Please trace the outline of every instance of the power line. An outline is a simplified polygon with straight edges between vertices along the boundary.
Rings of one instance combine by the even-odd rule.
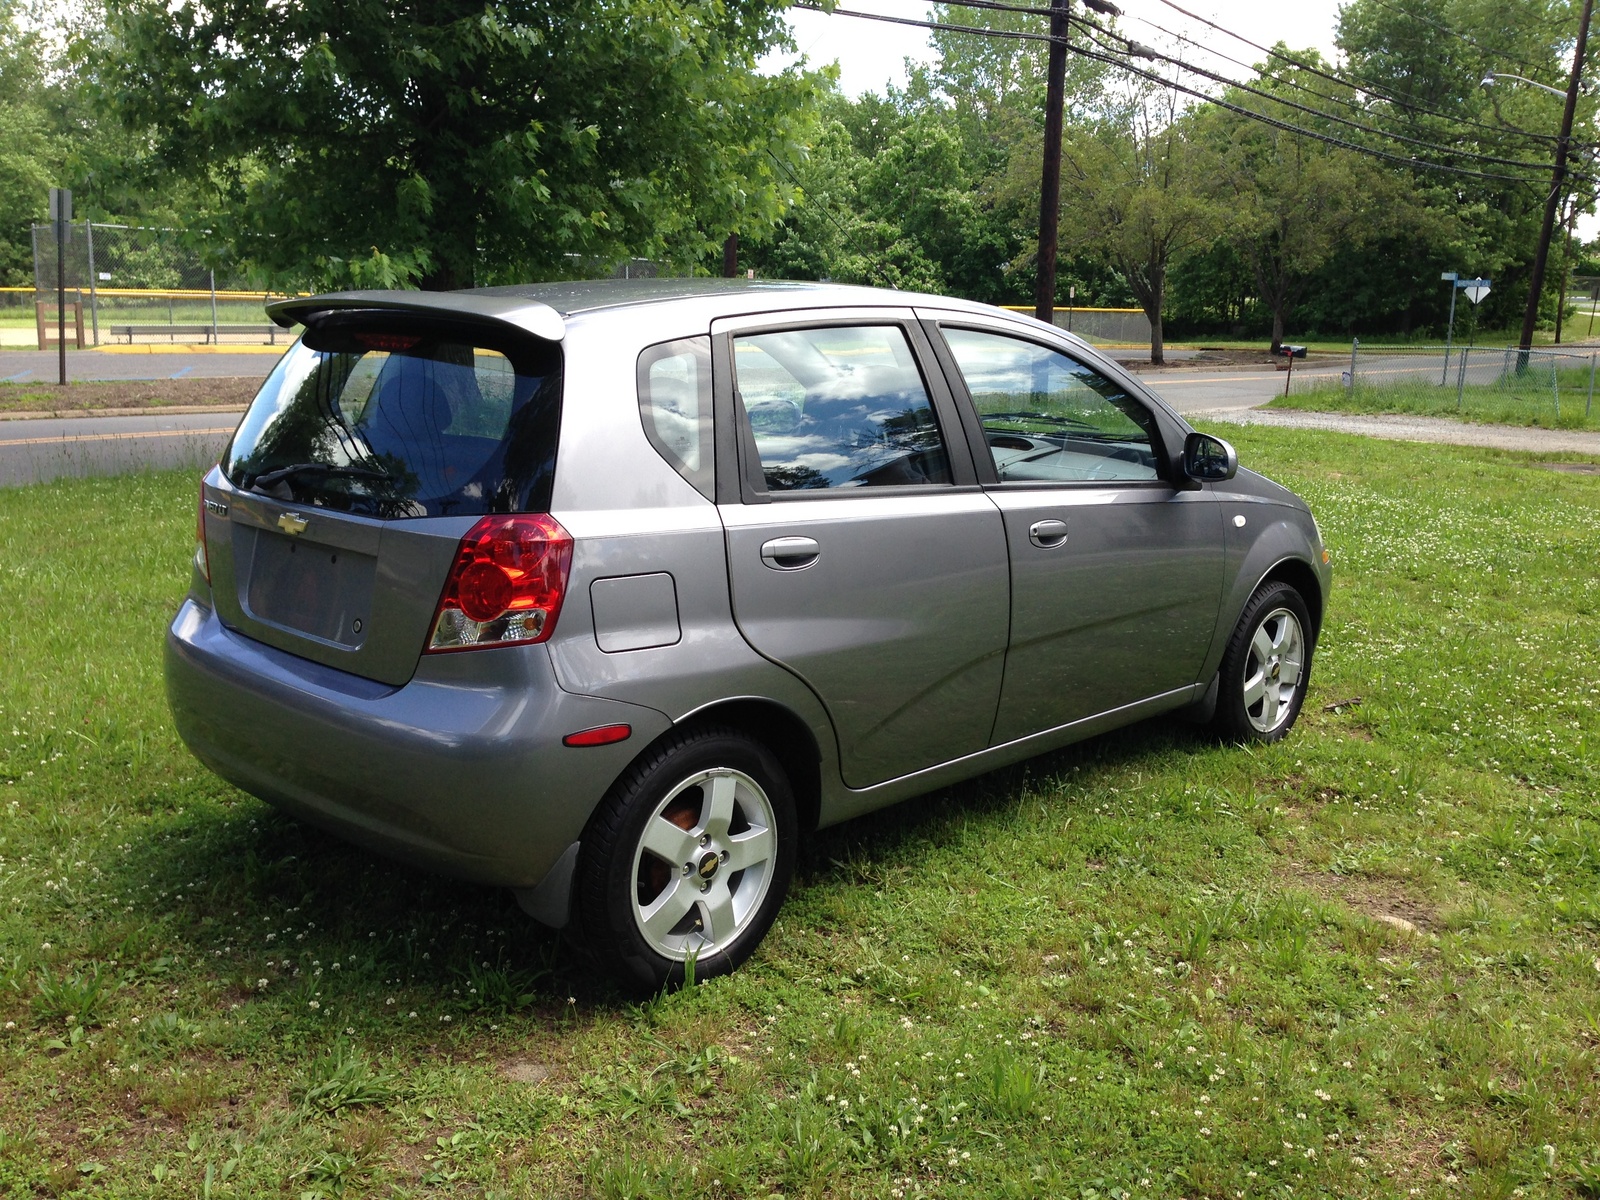
[[[1508,126],[1496,126],[1436,110],[1372,84],[1348,78],[1321,68],[1296,56],[1263,45],[1188,10],[1170,0],[1159,0],[1178,12],[1273,59],[1335,84],[1369,94],[1391,104],[1460,124],[1500,134],[1510,133],[1554,143],[1554,136],[1531,133]],[[1359,104],[1319,92],[1302,84],[1274,75],[1254,64],[1246,63],[1197,40],[1170,30],[1142,16],[1125,14],[1158,31],[1269,79],[1358,111],[1365,111]],[[1048,15],[1048,10],[1004,0],[951,0],[951,5],[1034,15]],[[1073,16],[1074,22],[1125,41],[1130,40],[1083,17]]]
[[[1391,132],[1311,107],[1262,90],[1220,74],[1190,64],[1146,47],[1141,47],[1141,56],[1148,56],[1168,63],[1182,70],[1282,106],[1365,133],[1439,152],[1449,157],[1464,158],[1493,165],[1538,168],[1543,165],[1518,159],[1511,159],[1464,150],[1454,150],[1431,141]],[[1106,50],[1117,53],[1112,47],[1099,43]],[[1108,34],[1124,41],[1129,40],[1116,34]]]
[[[881,271],[884,264],[873,255],[864,251],[856,238],[839,223],[827,205],[819,205],[819,209],[840,234],[846,243],[863,259],[874,263]],[[768,155],[790,181],[803,195],[807,194],[804,187],[788,166],[769,147],[765,149]]]
[[[823,7],[820,3],[798,0],[795,6],[835,15],[980,36],[1048,43],[1062,41],[1074,52],[1088,58],[1120,69],[1134,76],[1217,106],[1242,117],[1327,144],[1411,168],[1429,170],[1460,176],[1523,184],[1541,182],[1527,177],[1480,171],[1392,153],[1305,128],[1212,96],[1200,90],[1141,69],[1121,58],[1095,52],[1052,35],[985,28]],[[1540,165],[1507,160],[1509,165],[1536,167]],[[1186,70],[1190,68],[1177,60],[1165,59]],[[1289,103],[1266,94],[1273,103]],[[1446,154],[1453,153],[1445,147],[1432,146]],[[1326,117],[1330,115],[1307,109],[1315,115]],[[1386,138],[1390,135],[1375,131]]]
[[[1362,88],[1371,91],[1377,95],[1381,95],[1392,103],[1397,103],[1416,108],[1423,108],[1414,101],[1387,94],[1381,89],[1357,83],[1326,72],[1315,66],[1291,55],[1286,54],[1273,48],[1267,47],[1188,10],[1172,0],[1159,0],[1159,2],[1187,17],[1201,23],[1270,57],[1335,82]],[[1514,56],[1507,56],[1522,64],[1538,70],[1544,69]],[[1392,11],[1401,12],[1380,0],[1373,0]],[[1450,33],[1456,32],[1438,24],[1440,29]],[[1449,117],[1446,119],[1467,120],[1463,118]],[[1465,35],[1455,34],[1455,36],[1465,37]],[[1447,117],[1447,114],[1434,114]],[[1483,127],[1493,129],[1492,125]]]
[[[1319,77],[1407,110],[1502,135],[1509,133],[1542,141],[1555,142],[1555,136],[1527,132],[1507,124],[1495,125],[1454,114],[1447,113],[1392,94],[1368,82],[1345,78],[1335,73],[1323,71],[1311,64],[1271,49],[1263,49],[1262,53]],[[1294,80],[1270,73],[1257,64],[1244,62],[1198,40],[1169,29],[1143,16],[1130,13],[1124,14],[1158,32],[1255,73],[1262,78],[1278,82],[1326,100],[1363,112],[1368,110],[1358,102],[1327,94]],[[1241,38],[1246,44],[1259,49],[1254,43]]]

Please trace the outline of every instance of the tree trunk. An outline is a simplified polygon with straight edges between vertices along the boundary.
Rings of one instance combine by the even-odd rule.
[[[1272,319],[1272,334],[1271,351],[1274,355],[1279,352],[1283,342],[1284,328],[1284,306],[1280,303],[1273,306]]]
[[[426,291],[450,291],[473,287],[473,282],[470,276],[463,276],[453,265],[441,261],[436,263],[436,267],[423,277],[419,283],[420,289]]]
[[[1164,335],[1163,316],[1165,285],[1165,263],[1152,263],[1149,268],[1148,277],[1150,282],[1148,301],[1144,306],[1151,328],[1151,348],[1150,361],[1152,365],[1164,365]]]

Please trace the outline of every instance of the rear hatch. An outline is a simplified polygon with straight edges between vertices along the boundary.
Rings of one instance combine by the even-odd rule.
[[[547,513],[553,479],[561,393],[560,345],[495,322],[419,313],[358,309],[317,313],[258,393],[220,464],[225,486],[207,487],[204,519],[214,603],[223,623],[279,649],[393,686],[409,681],[431,636],[436,611],[465,534],[490,514]]]

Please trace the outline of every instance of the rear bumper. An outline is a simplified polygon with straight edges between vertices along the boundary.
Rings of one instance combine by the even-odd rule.
[[[423,658],[411,682],[392,688],[318,664],[251,640],[223,626],[213,611],[190,598],[181,606],[167,634],[165,660],[168,698],[180,736],[203,763],[233,784],[309,822],[390,857],[478,883],[523,888],[536,886],[583,829],[595,805],[636,754],[671,725],[659,710],[561,691],[543,645]],[[633,725],[633,737],[616,745],[577,749],[560,744],[566,733],[615,722]]]

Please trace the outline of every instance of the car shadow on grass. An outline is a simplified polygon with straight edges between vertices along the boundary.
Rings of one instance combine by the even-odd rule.
[[[125,963],[132,979],[204,986],[217,995],[223,1008],[272,999],[297,1015],[359,1012],[376,1017],[437,1001],[419,1019],[456,1022],[496,1012],[561,1020],[576,1001],[589,1010],[622,1011],[635,1000],[597,976],[567,937],[528,918],[507,889],[469,884],[391,862],[278,812],[208,779],[201,784],[206,800],[189,805],[130,841],[107,883],[129,904],[100,925],[94,949],[100,961]],[[914,862],[966,822],[1003,816],[1031,792],[1098,763],[1126,767],[1208,744],[1193,728],[1171,718],[1158,718],[1007,767],[817,832],[802,845],[794,891],[853,884],[882,869]]]
[[[816,832],[803,847],[795,886],[813,886],[858,876],[864,866],[879,866],[917,854],[940,840],[953,825],[973,818],[991,818],[1014,810],[1029,791],[1054,788],[1070,773],[1100,765],[1127,767],[1184,752],[1217,746],[1217,741],[1199,727],[1167,714],[1082,741],[923,795]]]

